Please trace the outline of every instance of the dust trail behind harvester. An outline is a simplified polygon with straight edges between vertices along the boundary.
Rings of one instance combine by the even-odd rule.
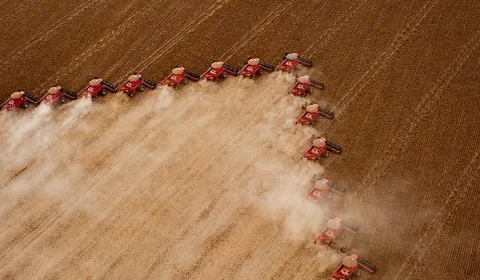
[[[2,164],[7,164],[12,152],[22,156],[0,174],[0,199],[7,202],[0,209],[2,223],[0,233],[0,274],[7,273],[20,278],[62,276],[62,278],[86,276],[115,278],[122,277],[178,278],[187,276],[205,278],[221,274],[227,278],[248,273],[255,260],[289,258],[272,250],[260,250],[269,244],[267,236],[280,229],[280,235],[270,237],[295,249],[301,242],[307,242],[319,230],[318,217],[324,208],[302,201],[310,186],[312,174],[323,173],[322,166],[299,160],[301,153],[309,146],[309,137],[316,130],[292,125],[300,112],[303,100],[287,95],[293,77],[280,73],[274,73],[256,80],[231,78],[217,85],[203,81],[188,85],[178,91],[163,87],[129,99],[122,93],[108,96],[103,104],[92,104],[87,100],[79,100],[51,113],[36,111],[25,114],[25,119],[35,119],[25,125],[28,129],[13,132],[15,145],[2,147]],[[237,273],[227,269],[247,252],[251,257]],[[248,245],[232,249],[230,245],[241,237]],[[123,256],[118,267],[109,265],[119,254]],[[222,263],[216,266],[200,266],[219,259]],[[2,144],[8,143],[9,134],[2,134]],[[135,268],[126,273],[121,267]]]

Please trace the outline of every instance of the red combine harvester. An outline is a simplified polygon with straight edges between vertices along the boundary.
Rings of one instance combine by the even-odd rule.
[[[60,87],[62,86],[57,86],[55,87],[51,87],[48,91],[41,99],[44,104],[54,106],[60,103],[62,104],[66,102],[67,98],[71,100],[73,100],[77,99],[77,94],[67,89]]]
[[[303,105],[302,104],[302,109],[305,109],[305,112],[297,119],[296,124],[301,123],[299,124],[312,126],[316,123],[315,122],[318,117],[323,117],[332,120],[334,117],[334,113],[325,109],[319,107],[319,105],[315,103],[308,103],[308,102]]]
[[[25,92],[21,90],[18,91],[11,94],[10,98],[0,105],[0,110],[4,105],[8,111],[17,110],[21,108],[25,109],[29,107],[30,104],[37,105],[40,103],[41,99],[36,98],[36,97]]]
[[[290,72],[294,69],[296,69],[296,68],[299,63],[303,65],[308,67],[312,66],[312,60],[301,57],[296,53],[291,53],[285,52],[282,63],[277,67],[277,70],[280,69],[284,72]]]
[[[358,233],[359,228],[348,224],[344,222],[341,218],[337,217],[329,216],[325,216],[326,219],[328,219],[325,229],[320,233],[320,235],[315,238],[314,243],[315,245],[320,239],[324,243],[330,246],[333,245],[334,240],[340,235],[341,238],[343,238],[342,233],[346,230],[354,233]]]
[[[322,82],[311,79],[308,75],[296,75],[296,82],[292,88],[290,89],[289,94],[293,94],[294,95],[303,97],[304,96],[308,93],[312,93],[314,88],[320,89],[320,90],[324,89],[324,85]]]
[[[341,196],[345,193],[345,189],[331,182],[327,179],[317,179],[317,176],[315,175],[312,180],[314,181],[314,185],[305,198],[313,202],[317,202],[323,199],[327,194],[332,192],[336,194]]]
[[[276,68],[272,65],[265,63],[264,63],[258,58],[248,58],[248,59],[245,66],[241,68],[240,73],[242,76],[251,78],[262,75],[264,71],[271,72]]]
[[[239,70],[225,64],[224,62],[220,61],[214,61],[211,65],[209,69],[200,76],[202,77],[206,77],[206,80],[209,81],[218,82],[219,79],[225,79],[227,78],[227,74],[229,74],[233,76],[237,76]]]
[[[328,280],[351,280],[354,276],[359,277],[361,272],[357,268],[361,268],[365,270],[370,273],[374,273],[376,270],[376,265],[375,265],[368,261],[359,257],[358,255],[352,253],[348,250],[344,248],[340,248],[339,252],[344,255],[341,263],[333,273],[329,276]]]
[[[305,158],[312,161],[317,161],[322,157],[328,157],[329,155],[328,151],[335,153],[335,154],[339,154],[342,152],[342,148],[326,140],[325,138],[312,135],[311,140],[312,138],[312,144],[310,148],[302,155],[302,158]]]
[[[175,67],[172,71],[170,75],[160,82],[161,84],[165,84],[176,89],[178,89],[181,84],[187,84],[190,80],[194,82],[196,82],[200,79],[200,75],[197,74],[190,71],[189,71],[183,67]]]
[[[108,82],[100,78],[95,77],[94,79],[90,80],[89,85],[81,92],[85,91],[86,96],[90,97],[93,101],[95,101],[99,95],[104,96],[108,93],[106,92],[109,91],[113,93],[117,93],[117,89],[114,84]]]
[[[142,92],[146,89],[144,88],[146,87],[150,89],[155,89],[156,87],[156,83],[147,79],[140,74],[139,74],[134,73],[134,74],[129,76],[127,80],[121,87],[122,87],[122,91],[128,95],[129,97],[133,97],[136,91],[137,92]]]

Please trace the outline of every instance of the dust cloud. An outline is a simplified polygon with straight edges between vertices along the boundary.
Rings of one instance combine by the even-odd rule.
[[[205,211],[205,198],[218,196],[218,201],[226,204],[212,209],[218,227],[200,232],[188,243],[171,244],[169,248],[189,248],[197,251],[188,260],[182,259],[183,266],[192,265],[202,256],[203,243],[230,223],[238,213],[253,207],[265,220],[260,222],[278,224],[286,239],[299,243],[310,243],[321,228],[325,206],[303,200],[312,185],[311,176],[325,172],[320,164],[300,160],[301,153],[310,145],[310,136],[318,129],[295,125],[295,120],[302,112],[301,105],[306,100],[286,94],[295,79],[289,74],[273,73],[258,79],[230,78],[217,84],[203,81],[186,85],[177,91],[166,87],[140,93],[131,98],[122,93],[110,94],[94,103],[89,99],[80,99],[52,109],[43,106],[10,117],[2,134],[2,164],[8,167],[2,171],[0,196],[5,203],[0,209],[0,217],[7,218],[4,226],[11,226],[3,241],[13,242],[22,231],[17,225],[17,220],[42,220],[44,215],[57,214],[63,222],[81,217],[90,219],[92,226],[83,225],[82,230],[96,236],[95,230],[111,216],[116,217],[125,209],[137,220],[150,216],[143,211],[142,205],[164,205],[169,209],[178,209],[178,215],[171,218],[187,226],[200,223],[192,221],[198,212]],[[175,254],[164,253],[174,263],[179,263]],[[330,256],[318,255],[320,263],[327,263]],[[235,203],[222,202],[229,197],[235,197]],[[69,241],[83,243],[81,235]],[[73,254],[65,243],[65,254]],[[135,200],[128,203],[131,198],[143,201],[140,206]],[[189,197],[187,205],[181,197]],[[183,232],[171,228],[177,235]],[[231,183],[242,187],[231,188]],[[38,213],[29,209],[42,209]]]

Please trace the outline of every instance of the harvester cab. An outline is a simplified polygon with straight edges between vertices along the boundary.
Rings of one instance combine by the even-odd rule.
[[[330,152],[337,154],[339,154],[342,152],[342,148],[326,140],[325,138],[312,135],[311,140],[312,138],[312,144],[310,148],[302,155],[302,159],[303,158],[313,161],[317,161],[322,157],[328,157]]]
[[[299,124],[313,126],[318,117],[324,117],[324,118],[332,120],[334,117],[334,113],[325,109],[319,107],[319,105],[315,103],[311,102],[309,103],[307,102],[301,107],[306,111],[297,119],[296,124]]]
[[[335,217],[327,214],[324,218],[328,220],[326,226],[322,232],[315,238],[314,243],[315,245],[319,240],[328,245],[332,246],[336,238],[339,237],[343,240],[343,233],[345,229],[353,233],[357,233],[359,229],[358,227],[349,224],[345,222],[339,217]]]
[[[54,87],[51,87],[47,92],[41,99],[44,104],[54,106],[58,104],[58,103],[62,104],[66,102],[67,99],[73,100],[77,99],[77,94],[72,91],[69,90],[61,87],[62,86],[58,86]]]
[[[226,79],[228,74],[233,76],[237,76],[239,71],[235,68],[227,65],[224,62],[220,61],[214,61],[211,65],[209,69],[202,74],[201,77],[205,77],[207,81],[212,81],[216,83],[220,79]]]
[[[301,63],[299,64],[309,67],[313,66],[312,65],[312,60],[301,57],[296,53],[291,53],[285,52],[283,56],[283,60],[279,66],[278,65],[277,70],[281,70],[284,72],[290,72],[295,69],[296,69],[298,64]]]
[[[171,74],[161,81],[161,84],[165,84],[175,89],[179,88],[181,84],[188,84],[189,80],[195,82],[197,82],[201,77],[201,76],[188,70],[183,67],[175,67],[171,72]]]
[[[276,68],[274,66],[263,62],[258,58],[248,58],[248,59],[245,66],[241,68],[240,73],[242,76],[251,78],[262,75],[264,71],[271,72]]]
[[[145,91],[145,87],[149,88],[150,89],[155,89],[157,84],[152,81],[147,79],[140,74],[134,73],[134,74],[129,76],[127,80],[123,85],[122,83],[122,91],[128,95],[129,97],[133,97],[136,91],[137,92],[141,92]]]
[[[0,105],[0,108],[3,108],[4,105],[8,111],[17,110],[21,108],[25,109],[29,107],[30,104],[37,105],[40,103],[41,99],[39,99],[32,95],[25,92],[25,91],[20,90],[11,94],[10,98]]]
[[[296,81],[293,87],[290,89],[289,94],[293,94],[294,95],[303,97],[304,96],[308,93],[312,93],[315,87],[316,88],[321,90],[324,89],[324,85],[322,82],[311,79],[310,76],[306,75],[298,75],[297,73],[296,77]]]
[[[313,202],[317,202],[321,200],[325,197],[330,193],[334,193],[340,196],[341,196],[345,193],[345,189],[331,182],[327,179],[317,179],[317,176],[314,176],[312,180],[314,183],[313,187],[308,193],[306,197],[306,199],[307,199]]]
[[[94,101],[95,101],[99,95],[103,96],[107,95],[107,91],[109,91],[113,93],[117,93],[117,89],[115,85],[100,78],[95,77],[94,79],[90,80],[88,86],[81,92],[85,91],[86,96],[91,98],[93,102]]]
[[[361,258],[356,254],[351,253],[350,251],[342,247],[339,251],[344,256],[340,264],[333,273],[329,276],[328,280],[351,280],[354,276],[359,277],[361,272],[357,269],[361,268],[365,270],[370,273],[374,273],[376,270],[376,265],[367,260]]]

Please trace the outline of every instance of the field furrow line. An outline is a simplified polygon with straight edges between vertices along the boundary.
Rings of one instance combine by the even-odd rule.
[[[327,42],[333,38],[338,31],[345,27],[348,22],[352,17],[354,15],[358,12],[367,1],[368,0],[357,0],[352,4],[346,12],[337,17],[332,26],[327,29],[323,34],[315,39],[311,45],[309,46],[305,52],[306,57],[312,57],[316,55],[319,51],[312,53],[313,49],[318,49],[324,46]]]
[[[406,148],[416,130],[421,124],[431,113],[436,107],[442,97],[443,93],[460,71],[471,56],[477,49],[480,43],[478,39],[479,34],[478,30],[468,43],[463,46],[464,50],[450,64],[443,73],[438,82],[436,87],[433,87],[431,91],[423,97],[412,114],[409,115],[412,117],[408,124],[403,127],[390,142],[385,149],[380,160],[376,161],[373,166],[369,170],[362,183],[357,190],[355,196],[365,196],[369,189],[373,188],[399,154]]]
[[[177,47],[177,43],[181,41],[186,35],[194,32],[200,25],[206,21],[212,16],[220,9],[224,6],[223,5],[214,3],[206,10],[191,21],[183,25],[184,27],[182,28],[174,35],[160,46],[157,47],[156,51],[153,52],[135,66],[132,71],[139,69],[140,72],[144,71],[147,68],[154,63],[165,54]]]
[[[151,1],[144,7],[131,14],[118,28],[110,32],[110,34],[105,35],[99,39],[96,43],[93,44],[80,54],[72,61],[65,66],[60,68],[57,72],[52,75],[44,82],[33,91],[37,92],[49,85],[54,81],[58,80],[63,77],[65,77],[71,73],[75,69],[82,65],[88,59],[100,51],[105,47],[111,42],[115,40],[127,30],[127,29],[132,27],[139,19],[150,11],[150,9],[154,7],[158,4],[157,1]]]
[[[402,30],[397,33],[392,42],[387,48],[374,62],[370,67],[350,89],[340,99],[333,107],[333,110],[338,117],[344,110],[350,106],[357,97],[364,89],[376,76],[383,68],[385,68],[394,56],[408,40],[411,37],[416,33],[427,16],[437,4],[438,0],[427,2],[418,12],[413,18]]]
[[[267,15],[259,22],[248,32],[243,36],[229,49],[220,56],[223,59],[227,61],[231,59],[233,56],[235,54],[249,42],[259,34],[265,30],[265,26],[269,26],[273,22],[294,3],[292,2],[285,3],[283,2]],[[225,57],[228,53],[229,55]]]
[[[76,17],[82,13],[87,9],[94,4],[96,4],[101,0],[95,0],[91,1],[87,1],[76,9],[74,13],[66,15],[58,19],[51,25],[47,28],[38,34],[21,47],[7,56],[4,56],[4,59],[0,60],[0,66],[10,66],[15,64],[14,60],[20,57],[27,51],[39,43],[45,41],[53,35],[55,35],[58,29],[63,26],[67,25],[72,19]]]
[[[449,193],[441,208],[435,216],[433,220],[427,226],[422,235],[418,240],[414,248],[400,267],[394,279],[405,279],[405,270],[408,264],[413,262],[413,266],[407,276],[409,280],[420,268],[417,264],[422,261],[424,257],[430,254],[431,249],[431,245],[436,243],[441,232],[451,223],[458,211],[458,207],[466,197],[466,193],[477,183],[480,172],[480,165],[478,161],[480,152],[478,148],[462,175]]]

